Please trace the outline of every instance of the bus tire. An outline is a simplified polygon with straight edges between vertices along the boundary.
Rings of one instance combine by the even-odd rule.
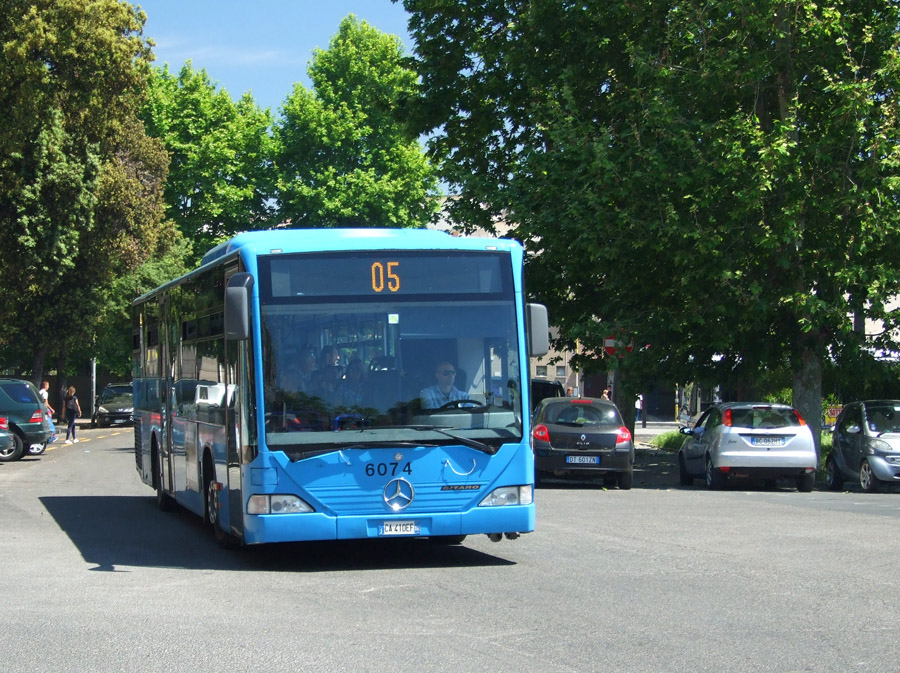
[[[205,453],[203,467],[205,500],[205,520],[211,525],[216,543],[223,548],[233,548],[239,545],[237,539],[224,530],[221,525],[219,507],[219,490],[215,475],[215,469],[210,454]]]
[[[173,510],[174,506],[174,502],[170,496],[164,491],[162,469],[158,449],[154,440],[152,451],[153,484],[156,492],[156,502],[157,506],[161,511],[168,512]]]
[[[463,534],[464,535],[449,535],[431,536],[427,539],[433,544],[446,545],[459,545],[465,540],[467,536]]]

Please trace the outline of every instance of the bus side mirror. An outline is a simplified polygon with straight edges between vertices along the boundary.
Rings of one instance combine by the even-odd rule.
[[[248,339],[250,335],[250,296],[254,281],[252,275],[248,273],[235,273],[229,280],[225,292],[224,318],[225,322],[225,337],[230,340],[240,341]]]
[[[537,357],[545,355],[549,352],[549,327],[547,310],[545,306],[541,304],[529,303],[526,306],[526,325],[529,355],[533,357]]]

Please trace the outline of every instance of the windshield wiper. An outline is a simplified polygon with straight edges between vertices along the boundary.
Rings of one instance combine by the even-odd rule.
[[[455,440],[468,447],[485,453],[489,455],[495,455],[499,449],[499,447],[495,447],[477,440],[457,435],[449,432],[439,427],[432,427],[428,428],[442,434]]]
[[[434,426],[425,424],[405,425],[379,426],[379,429],[408,429],[420,431],[432,431],[437,432],[457,441],[465,446],[485,453],[489,455],[495,455],[499,449],[488,444],[474,439],[464,437],[448,432],[444,428],[449,428],[453,426]],[[391,443],[385,442],[385,445],[400,446],[431,446],[427,444],[405,441]]]

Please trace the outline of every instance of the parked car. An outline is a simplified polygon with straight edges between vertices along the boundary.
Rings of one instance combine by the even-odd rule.
[[[900,483],[900,400],[875,400],[854,402],[844,406],[835,424],[831,451],[826,459],[825,470],[826,489],[839,490],[846,480],[858,480],[863,491],[870,492],[877,490],[882,483]]]
[[[709,489],[720,489],[731,479],[746,477],[766,479],[771,485],[776,479],[785,478],[794,480],[799,491],[808,492],[814,488],[818,459],[812,433],[799,412],[789,405],[761,403],[722,403],[708,408],[692,427],[681,428],[681,432],[688,436],[678,453],[679,475],[681,485],[692,485],[695,478],[704,478]]]
[[[14,452],[20,457],[24,455],[39,455],[44,452],[47,444],[53,433],[53,427],[45,412],[36,387],[31,382],[17,379],[1,378],[0,383],[0,414],[8,419],[9,431],[17,447]]]
[[[634,452],[633,439],[616,406],[611,402],[593,398],[548,397],[542,400],[535,411],[532,445],[535,456],[536,478],[545,472],[559,476],[603,476],[608,486],[617,483],[620,489],[631,489],[633,478]]]
[[[542,379],[531,379],[530,386],[531,408],[536,409],[539,403],[546,398],[561,397],[565,397],[565,391],[560,382],[554,380]]]
[[[0,417],[0,462],[10,462],[16,460],[21,457],[21,445],[14,442],[12,435],[9,431],[8,420],[6,417]]]
[[[114,424],[124,424],[132,422],[134,402],[132,385],[128,383],[107,384],[98,397],[91,421],[91,427],[108,427]]]

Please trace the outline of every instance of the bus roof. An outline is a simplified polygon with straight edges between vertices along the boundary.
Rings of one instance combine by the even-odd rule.
[[[341,229],[280,229],[248,232],[242,233],[216,246],[203,256],[201,266],[223,257],[236,250],[248,247],[253,248],[256,254],[266,254],[276,251],[285,253],[315,251],[331,251],[377,249],[387,248],[398,249],[459,249],[482,250],[486,249],[507,250],[520,245],[516,242],[506,239],[456,237],[442,231],[421,229],[399,229],[377,228]]]

